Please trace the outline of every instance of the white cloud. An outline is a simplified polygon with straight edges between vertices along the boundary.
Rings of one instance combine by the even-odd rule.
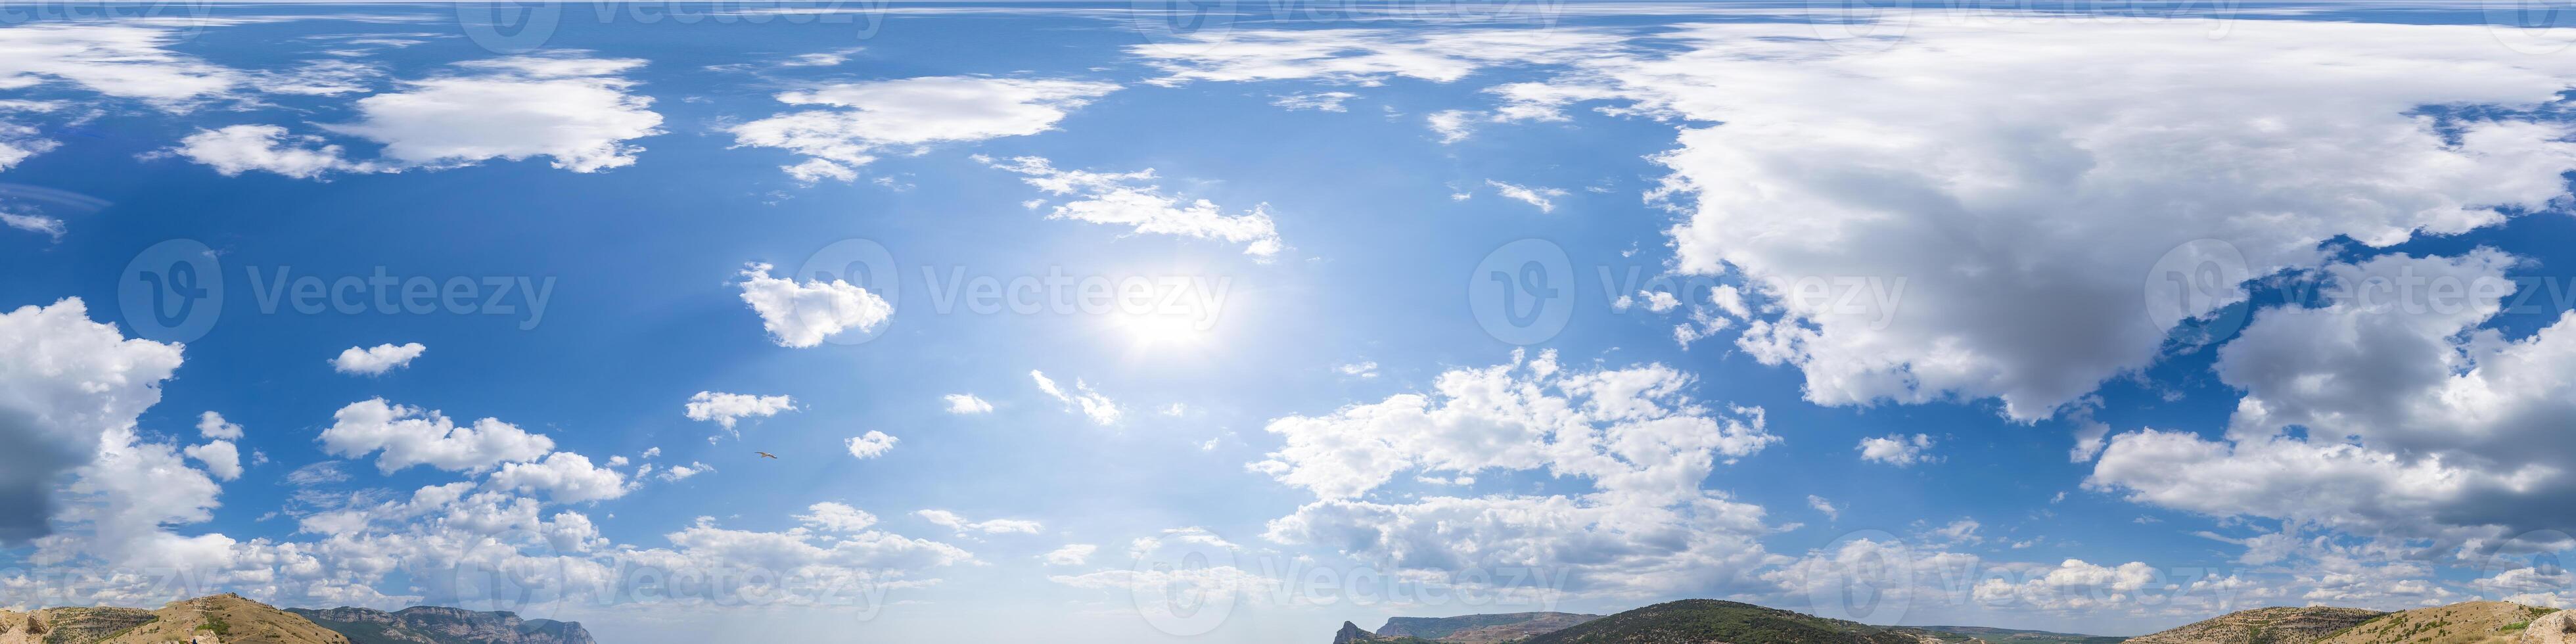
[[[1758,359],[1801,368],[1810,400],[1835,405],[1996,397],[2016,420],[2044,418],[2118,374],[2144,368],[2155,359],[2173,322],[2151,316],[2147,301],[2184,302],[2176,285],[2147,276],[2162,255],[2198,238],[2222,239],[2244,254],[2251,277],[2325,262],[2321,243],[2342,235],[2375,246],[2492,224],[2499,205],[2538,209],[2564,193],[2561,173],[2576,168],[2568,124],[2507,114],[2460,121],[2454,142],[2416,109],[2425,105],[2541,106],[2576,81],[2576,60],[2535,61],[2496,45],[2484,27],[2269,21],[2233,24],[2227,38],[2212,40],[2203,21],[2134,20],[2109,22],[2064,21],[2039,30],[2001,24],[1911,24],[1900,47],[1847,46],[1800,24],[1706,24],[1681,29],[1676,52],[1586,57],[1560,83],[1612,87],[1640,112],[1715,124],[1684,128],[1677,148],[1657,159],[1674,170],[1662,192],[1690,214],[1671,233],[1681,271],[1740,274],[1780,313],[1751,323],[1738,344]],[[2200,315],[2235,299],[2224,292],[2183,306]],[[1799,288],[1831,289],[1829,297],[1801,297]]]
[[[459,426],[438,411],[391,404],[380,397],[348,404],[334,413],[335,422],[318,435],[326,453],[345,458],[360,458],[378,451],[377,468],[385,474],[416,465],[428,465],[441,470],[473,472],[485,471],[505,462],[528,462],[547,455],[555,444],[544,435],[530,433],[494,418],[483,418],[468,426]]]
[[[849,330],[867,332],[886,322],[893,313],[892,305],[878,295],[839,279],[827,283],[809,280],[800,284],[791,278],[771,277],[772,265],[752,262],[739,274],[742,299],[761,317],[764,327],[779,346],[801,348],[817,346],[834,334]]]
[[[946,409],[948,413],[962,415],[984,414],[992,412],[994,408],[990,403],[970,393],[947,394],[943,398],[947,404]]]
[[[1828,500],[1822,497],[1814,495],[1808,495],[1807,501],[1810,507],[1824,514],[1830,519],[1838,519],[1842,508],[1834,505]]]
[[[900,440],[883,432],[872,430],[861,436],[849,438],[846,442],[847,449],[852,456],[861,459],[875,458],[889,452]]]
[[[237,440],[243,437],[244,431],[242,426],[228,421],[218,413],[213,411],[202,412],[196,427],[203,438],[218,440]]]
[[[1132,228],[1135,233],[1174,235],[1244,244],[1244,253],[1266,261],[1285,248],[1264,203],[1240,215],[1226,215],[1216,204],[1204,199],[1188,201],[1164,193],[1159,186],[1148,183],[1156,178],[1153,168],[1121,174],[1055,169],[1047,159],[1023,156],[1003,161],[984,160],[993,167],[1026,175],[1025,182],[1053,195],[1078,195],[1074,201],[1056,206],[1047,217]]]
[[[235,176],[250,171],[265,171],[293,178],[312,179],[333,172],[367,172],[375,170],[374,166],[345,160],[341,146],[325,144],[320,136],[291,135],[281,126],[249,124],[228,126],[213,130],[201,129],[183,138],[180,144],[167,152],[211,167],[224,176]]]
[[[67,227],[62,219],[38,214],[0,211],[0,224],[14,229],[46,235],[57,242],[67,233]],[[7,170],[8,162],[5,156],[8,151],[6,143],[0,143],[0,170]]]
[[[2387,256],[2324,268],[2326,305],[2317,308],[2275,307],[2258,311],[2237,338],[2220,348],[2215,368],[2221,381],[2245,392],[2221,438],[2150,429],[2112,436],[2086,485],[2090,488],[2123,491],[2132,501],[2220,516],[2260,516],[2372,534],[2458,539],[2576,528],[2564,519],[2527,510],[2576,500],[2576,478],[2565,471],[2576,450],[2552,438],[2576,420],[2576,404],[2565,397],[2564,386],[2576,373],[2576,315],[2565,314],[2518,341],[2484,325],[2503,313],[2515,286],[2504,275],[2519,260],[2495,251],[2479,250],[2455,257]]]
[[[65,81],[107,96],[137,99],[165,111],[184,112],[208,102],[228,98],[246,79],[240,72],[174,52],[168,48],[185,36],[180,31],[114,23],[32,23],[0,29],[0,89],[25,89],[53,81]]]
[[[171,377],[182,361],[180,345],[125,338],[114,325],[90,320],[83,300],[69,297],[46,307],[24,306],[0,315],[0,391],[11,392],[0,398],[0,438],[13,448],[0,452],[0,543],[15,543],[46,534],[53,513],[52,496],[57,476],[92,462],[110,432],[130,432],[140,414],[160,400],[159,384]]]
[[[1551,199],[1566,196],[1568,192],[1559,188],[1538,187],[1534,188],[1488,179],[1486,184],[1496,189],[1501,196],[1533,205],[1540,209],[1542,213],[1552,213],[1555,207]]]
[[[322,126],[334,132],[358,136],[384,144],[382,155],[395,165],[420,167],[458,167],[497,158],[515,161],[540,156],[549,157],[553,167],[584,173],[634,164],[642,148],[628,141],[661,133],[662,116],[650,110],[652,98],[628,93],[637,83],[620,75],[644,65],[646,61],[561,55],[508,57],[457,63],[457,73],[401,82],[402,91],[376,94],[356,101],[358,122]]]
[[[1107,425],[1116,423],[1125,413],[1112,400],[1096,392],[1080,379],[1075,381],[1073,390],[1069,392],[1063,389],[1053,380],[1038,370],[1031,370],[1030,375],[1040,390],[1064,403],[1071,409],[1077,409],[1096,424]]]
[[[1084,565],[1097,550],[1098,546],[1094,544],[1069,544],[1039,556],[1040,560],[1047,565],[1064,566],[1075,566]]]
[[[1883,463],[1903,467],[1926,462],[1937,462],[1937,457],[1930,456],[1928,452],[1933,443],[1932,438],[1924,434],[1916,434],[1909,437],[1898,433],[1889,436],[1865,438],[1860,441],[1856,448],[1860,452],[1862,461]]]
[[[970,521],[951,511],[932,509],[916,511],[916,515],[928,522],[950,529],[962,534],[967,533],[1000,534],[1008,533],[1038,534],[1043,526],[1036,521],[999,519],[978,522]]]
[[[877,518],[871,514],[840,503],[822,502],[810,505],[808,509],[810,514],[794,516],[797,520],[815,528],[837,532],[852,533],[863,531],[877,522]]]
[[[1444,144],[1454,143],[1467,139],[1472,133],[1471,120],[1475,114],[1460,110],[1444,110],[1425,115],[1426,123],[1439,137],[1439,141]],[[1453,199],[1461,200],[1465,198],[1453,194]]]
[[[535,463],[506,463],[489,477],[491,484],[500,488],[524,491],[542,491],[556,503],[581,503],[620,498],[635,488],[624,475],[606,467],[597,467],[588,457],[569,452],[556,452]]]
[[[1395,76],[1442,83],[1455,81],[1484,68],[1511,65],[1561,64],[1610,50],[1621,38],[1608,32],[1570,29],[1380,30],[1367,29],[1237,30],[1221,33],[1206,31],[1179,36],[1217,47],[1169,47],[1152,44],[1130,46],[1128,51],[1169,74],[1151,82],[1167,86],[1199,81],[1315,80],[1373,86]]]
[[[884,153],[903,153],[935,144],[979,141],[998,137],[1030,135],[1048,131],[1069,112],[1119,88],[1116,84],[1068,80],[943,76],[849,83],[781,93],[774,98],[789,105],[832,107],[784,113],[730,127],[738,146],[776,147],[812,158],[787,168],[798,180],[809,183],[826,177],[848,182],[856,177],[853,167],[868,164]]]
[[[425,346],[418,343],[409,343],[398,345],[388,343],[369,348],[352,347],[345,350],[331,361],[335,370],[342,373],[375,376],[406,366],[425,351]]]
[[[227,440],[213,440],[203,444],[186,447],[182,451],[185,455],[198,461],[204,465],[205,470],[217,479],[224,481],[237,480],[243,473],[239,452],[235,444]]]
[[[712,421],[731,433],[740,419],[748,417],[769,417],[785,411],[797,410],[792,396],[780,395],[770,396],[701,391],[691,397],[684,407],[686,418],[701,421]]]
[[[1765,431],[1761,409],[1736,407],[1721,415],[1684,394],[1693,377],[1660,365],[1589,371],[1566,371],[1551,353],[1525,361],[1517,354],[1510,365],[1446,371],[1436,379],[1433,392],[1400,394],[1379,402],[1349,405],[1322,417],[1290,416],[1272,420],[1264,430],[1281,437],[1285,445],[1248,469],[1315,493],[1319,499],[1269,524],[1268,538],[1285,543],[1320,545],[1406,569],[1453,570],[1479,565],[1540,565],[1565,570],[1571,591],[1638,594],[1724,587],[1748,588],[1746,574],[1772,560],[1756,540],[1770,530],[1762,524],[1763,509],[1699,487],[1719,462],[1752,454],[1781,439]],[[1395,503],[1358,500],[1403,472],[1468,475],[1488,470],[1545,470],[1556,477],[1590,480],[1593,491],[1574,495],[1428,496]]]
[[[1335,367],[1335,371],[1343,375],[1364,379],[1371,379],[1377,377],[1379,365],[1373,361],[1361,361],[1363,362],[1343,364]]]
[[[130,428],[118,427],[103,433],[95,461],[77,470],[57,520],[76,529],[41,538],[30,560],[40,565],[96,557],[120,568],[134,567],[191,570],[231,565],[236,541],[218,532],[182,538],[163,527],[210,521],[221,487],[204,472],[187,467],[171,444],[140,442]]]
[[[1307,92],[1275,97],[1271,104],[1292,110],[1310,110],[1330,112],[1346,112],[1345,102],[1359,95],[1347,92],[1328,91],[1326,92]]]
[[[693,462],[687,465],[675,465],[662,469],[657,478],[667,482],[676,482],[715,470],[711,467],[701,462]],[[647,464],[638,472],[638,479],[653,472],[653,465]]]

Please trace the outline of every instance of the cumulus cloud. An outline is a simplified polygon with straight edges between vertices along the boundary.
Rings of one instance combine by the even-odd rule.
[[[395,369],[406,366],[425,351],[425,346],[418,343],[409,343],[398,345],[388,343],[369,348],[352,347],[343,351],[330,362],[335,370],[342,373],[374,376],[383,374]]]
[[[948,394],[943,397],[947,405],[946,409],[949,414],[968,415],[990,413],[994,408],[990,403],[970,393]]]
[[[981,521],[970,521],[951,511],[934,509],[916,511],[917,516],[930,523],[953,530],[961,534],[970,533],[996,534],[1011,533],[1037,534],[1043,528],[1037,521],[1001,519]]]
[[[810,183],[827,178],[848,182],[856,177],[855,167],[873,162],[879,154],[911,152],[935,144],[978,141],[1007,136],[1023,136],[1047,131],[1073,111],[1120,87],[1116,84],[1071,80],[940,76],[836,84],[778,94],[774,98],[787,105],[831,107],[783,113],[729,127],[739,146],[782,148],[810,159],[784,168],[799,181]]]
[[[182,361],[180,345],[127,338],[111,324],[92,321],[82,299],[68,298],[47,306],[25,306],[0,315],[0,389],[11,393],[0,397],[0,437],[13,447],[0,453],[0,542],[18,543],[47,534],[53,513],[52,488],[61,474],[93,462],[109,432],[130,432],[140,414],[160,400],[160,384],[171,377]]]
[[[847,451],[853,456],[860,459],[868,459],[880,456],[892,450],[900,440],[880,431],[872,430],[861,436],[849,438],[846,442]]]
[[[1274,419],[1264,428],[1285,444],[1247,468],[1316,494],[1318,500],[1268,524],[1267,537],[1284,543],[1321,545],[1407,569],[1456,570],[1478,565],[1535,565],[1569,571],[1569,591],[1646,595],[1683,588],[1754,587],[1747,574],[1773,560],[1756,539],[1767,532],[1763,509],[1699,487],[1720,461],[1747,456],[1781,440],[1765,430],[1762,410],[1748,407],[1710,408],[1687,395],[1692,376],[1657,364],[1586,371],[1564,369],[1550,352],[1526,361],[1518,352],[1511,364],[1443,372],[1430,392],[1401,394],[1376,402],[1350,405],[1320,417],[1292,416]],[[1473,474],[1487,470],[1546,471],[1556,477],[1588,480],[1592,492],[1560,495],[1427,496],[1404,501],[1361,500],[1402,472]]]
[[[584,173],[634,164],[642,148],[628,141],[659,134],[662,117],[649,109],[653,99],[628,92],[638,83],[621,75],[647,64],[643,60],[594,58],[570,54],[546,56],[517,56],[457,63],[453,73],[400,82],[401,91],[381,93],[357,100],[358,122],[322,126],[329,131],[362,137],[383,144],[382,155],[389,163],[417,167],[451,167],[469,165],[496,158],[512,161],[546,156],[553,167]]]
[[[752,262],[740,274],[741,298],[761,317],[764,327],[779,346],[797,348],[815,347],[832,335],[846,330],[869,331],[886,322],[893,313],[892,305],[877,295],[843,280],[798,282],[791,278],[771,277],[772,265]]]
[[[740,419],[748,417],[766,417],[797,409],[792,397],[784,395],[770,396],[701,391],[691,397],[684,407],[686,417],[692,420],[715,422],[730,434]]]
[[[1864,461],[1882,463],[1903,467],[1918,463],[1938,461],[1937,457],[1927,454],[1934,441],[1926,434],[1916,434],[1909,437],[1898,433],[1882,437],[1863,438],[1856,447]]]
[[[223,440],[238,440],[245,434],[242,426],[230,422],[217,412],[207,411],[202,413],[196,426],[201,436],[208,439]]]
[[[1030,374],[1037,387],[1043,392],[1065,404],[1070,409],[1076,409],[1097,425],[1112,425],[1123,417],[1124,412],[1115,402],[1093,390],[1086,382],[1076,378],[1073,389],[1069,391],[1060,387],[1058,383],[1038,370],[1032,370]]]
[[[241,464],[239,451],[235,444],[226,440],[214,440],[206,443],[187,447],[182,450],[185,455],[200,462],[208,473],[219,480],[228,481],[237,480],[242,474],[244,470]]]
[[[1149,184],[1157,177],[1153,168],[1124,173],[1102,173],[1054,168],[1048,159],[1027,156],[998,161],[977,157],[993,167],[1025,175],[1024,181],[1052,195],[1075,195],[1073,201],[1056,206],[1047,217],[1131,228],[1135,233],[1172,235],[1244,244],[1244,253],[1265,261],[1286,249],[1264,204],[1238,215],[1227,215],[1215,204],[1205,199],[1187,200],[1164,193],[1158,185]]]
[[[807,525],[822,530],[846,533],[860,532],[875,524],[878,520],[874,515],[841,503],[822,502],[809,505],[808,514],[792,517]]]
[[[618,498],[635,489],[624,475],[606,467],[595,466],[589,458],[572,452],[555,452],[534,463],[506,463],[489,477],[492,484],[501,488],[543,492],[558,503],[580,503]]]
[[[2576,452],[2554,438],[2576,420],[2576,405],[2562,391],[2576,373],[2576,317],[2567,313],[2519,340],[2484,326],[2503,312],[2516,287],[2504,274],[2520,260],[2499,252],[2480,249],[2455,257],[2386,256],[2322,268],[2325,306],[2280,306],[2259,310],[2238,337],[2220,348],[2215,368],[2221,381],[2245,392],[2221,437],[2148,429],[2112,436],[2086,485],[2125,493],[2133,501],[2220,516],[2262,516],[2365,533],[2489,539],[2528,531],[2576,529],[2566,518],[2527,509],[2576,502],[2576,477],[2565,471]]]
[[[262,171],[300,179],[314,179],[333,172],[370,172],[377,168],[370,164],[352,162],[344,158],[342,146],[325,143],[322,137],[311,135],[292,135],[282,126],[250,124],[228,126],[212,130],[201,129],[183,138],[169,153],[211,167],[224,176],[235,176],[252,171]]]
[[[2244,257],[2245,278],[2324,264],[2322,243],[2342,236],[2376,247],[2501,221],[2497,206],[2538,209],[2564,193],[2561,173],[2576,168],[2568,123],[2510,113],[2550,103],[2576,79],[2576,62],[2536,62],[2495,45],[2483,27],[2265,21],[2212,41],[2205,21],[2136,20],[2113,23],[2070,21],[2035,30],[1996,24],[1912,25],[1901,47],[1851,47],[1790,24],[1709,24],[1681,29],[1677,52],[1589,58],[1561,82],[1611,87],[1642,112],[1713,124],[1684,128],[1677,148],[1657,158],[1673,171],[1660,192],[1689,215],[1670,231],[1681,271],[1741,275],[1779,314],[1751,322],[1738,344],[1757,359],[1802,369],[1811,401],[1836,405],[1994,397],[2015,420],[2046,418],[2109,378],[2150,365],[2177,322],[2242,300],[2241,292],[2185,299],[2181,284],[2149,275],[2161,257],[2198,239],[2220,239]],[[2497,116],[2444,121],[2418,111],[2424,105],[2502,105]],[[2161,313],[2149,301],[2178,303]]]
[[[443,471],[483,472],[506,462],[526,462],[545,456],[554,446],[552,439],[540,434],[533,434],[494,418],[484,418],[462,427],[438,411],[393,404],[379,397],[346,405],[334,413],[334,423],[318,435],[326,453],[345,458],[361,458],[380,451],[375,464],[381,472],[388,473],[416,465],[428,465]]]
[[[1398,76],[1443,82],[1520,60],[1565,69],[1550,80],[1488,88],[1502,104],[1491,112],[1447,111],[1431,117],[1445,139],[1464,137],[1471,122],[1559,120],[1570,103],[1604,101],[1603,111],[1686,123],[1674,149],[1655,158],[1673,171],[1652,195],[1686,214],[1669,232],[1681,272],[1741,277],[1769,315],[1748,321],[1737,345],[1758,360],[1801,369],[1811,401],[1831,405],[1997,398],[2014,420],[2046,419],[2110,378],[2150,366],[2180,321],[2242,302],[2242,292],[2185,293],[2181,283],[2149,278],[2161,258],[2199,239],[2219,240],[2244,257],[2243,279],[2326,264],[2324,242],[2345,237],[2373,247],[2494,224],[2508,211],[2545,211],[2576,164],[2569,123],[2542,115],[2576,79],[2576,61],[2539,61],[2499,46],[2484,26],[2273,21],[2228,23],[2228,38],[2212,40],[2208,21],[2146,19],[2103,22],[1909,24],[1902,36],[1823,37],[1803,21],[1694,24],[1659,34],[1672,47],[1632,47],[1594,31],[1234,30],[1223,48],[1132,47],[1169,74],[1158,83],[1300,79],[1371,83]],[[2426,105],[2487,106],[2462,117],[2419,110]]]

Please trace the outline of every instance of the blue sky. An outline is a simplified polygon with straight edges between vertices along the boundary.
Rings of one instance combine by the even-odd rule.
[[[143,604],[226,590],[289,606],[453,604],[583,621],[607,641],[682,641],[749,628],[818,640],[1312,641],[1343,621],[1541,609],[1609,612],[1681,596],[1730,598],[1879,623],[1967,623],[2127,635],[2263,605],[2411,606],[2488,598],[2562,605],[2572,580],[2548,561],[2567,546],[2569,380],[2566,173],[2576,167],[2561,95],[2576,79],[2563,35],[2431,5],[2198,4],[2115,14],[1907,7],[1862,17],[1784,4],[1221,5],[1202,21],[1133,5],[910,4],[767,13],[735,4],[569,6],[496,30],[480,6],[216,4],[26,18],[0,28],[3,213],[0,432],[29,448],[9,463],[0,605]],[[201,270],[198,318],[153,319],[179,263]],[[1084,282],[1142,289],[1132,303],[1083,299]],[[1532,301],[1563,317],[1517,324]],[[1844,585],[1888,601],[1841,602]]]

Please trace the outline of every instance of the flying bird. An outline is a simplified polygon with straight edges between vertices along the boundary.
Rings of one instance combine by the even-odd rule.
[[[777,459],[778,457],[772,454],[765,452],[754,452],[758,455],[765,458],[773,459]]]

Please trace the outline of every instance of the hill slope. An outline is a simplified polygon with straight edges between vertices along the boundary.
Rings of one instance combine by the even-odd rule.
[[[289,609],[295,613],[348,636],[354,644],[596,644],[578,623],[541,619],[527,620],[507,611],[481,612],[453,608],[417,606],[392,612],[361,608],[344,607],[324,610]]]
[[[157,610],[79,607],[46,609],[25,613],[0,612],[0,644],[153,644],[190,641],[204,634],[227,644],[349,644],[349,639],[299,616],[230,594],[226,594],[172,602]]]
[[[1667,602],[1616,614],[1525,640],[1530,644],[1918,644],[1917,638],[1872,626],[1817,617],[1744,603],[1704,599]]]
[[[1411,617],[1392,617],[1374,634],[1379,637],[1405,636],[1459,644],[1491,644],[1521,640],[1601,618],[1597,615],[1550,612],[1527,612],[1523,613],[1484,614],[1437,618]]]
[[[2515,641],[2532,620],[2557,610],[2506,602],[2481,601],[2418,609],[2386,614],[2324,639],[2319,644],[2440,644],[2507,643]]]
[[[2322,607],[2276,607],[2240,611],[2165,631],[2126,640],[2132,644],[2314,644],[2334,634],[2378,617],[2385,613],[2361,609]]]

